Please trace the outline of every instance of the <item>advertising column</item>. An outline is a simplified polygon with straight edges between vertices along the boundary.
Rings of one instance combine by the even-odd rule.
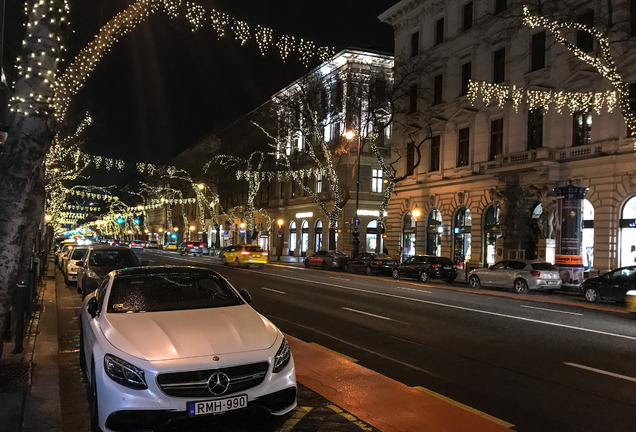
[[[582,252],[582,203],[588,188],[578,187],[571,185],[564,187],[558,187],[554,189],[557,196],[562,197],[560,206],[561,224],[559,237],[557,247],[557,253],[555,259],[555,263],[559,269],[562,281],[562,291],[578,292],[578,286],[583,281],[584,271]]]

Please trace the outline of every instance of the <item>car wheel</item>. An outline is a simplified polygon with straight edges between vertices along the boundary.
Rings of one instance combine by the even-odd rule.
[[[323,260],[321,263],[320,269],[321,268],[322,270],[326,270],[327,269],[327,265],[326,261]]]
[[[421,282],[427,282],[431,279],[426,271],[424,271],[420,274],[420,278],[419,276]]]
[[[234,264],[236,267],[240,267],[240,263],[238,258],[235,258]]]
[[[514,287],[514,291],[519,294],[524,294],[528,292],[528,287],[527,283],[524,279],[518,278],[520,279],[515,280],[513,287]]]
[[[479,277],[476,275],[471,275],[469,279],[469,284],[471,287],[476,289],[481,287],[481,285]]]
[[[392,276],[394,280],[399,280],[400,276],[399,271],[398,269],[393,269],[392,272]]]
[[[349,272],[350,271],[350,267],[348,263],[347,262],[344,266],[344,268],[343,268],[345,272]]]
[[[304,262],[305,269],[306,268],[310,268],[310,262],[306,259]]]
[[[370,266],[367,266],[365,269],[365,275],[370,275],[372,274],[372,270]]]
[[[95,370],[94,366],[93,366],[91,375],[90,392],[89,408],[90,414],[90,420],[91,432],[101,432],[99,425],[98,399],[98,397],[96,385]]]
[[[598,301],[600,297],[598,291],[594,288],[586,288],[584,292],[584,296],[586,301],[592,303],[598,302]]]

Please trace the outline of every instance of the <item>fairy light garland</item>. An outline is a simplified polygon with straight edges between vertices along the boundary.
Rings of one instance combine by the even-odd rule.
[[[527,6],[523,6],[523,24],[531,28],[540,27],[547,29],[554,36],[555,40],[571,52],[575,57],[596,69],[599,74],[610,82],[613,90],[602,92],[575,93],[524,89],[520,87],[502,85],[483,82],[471,82],[469,86],[468,97],[473,104],[480,94],[486,104],[496,100],[500,107],[511,100],[516,111],[521,103],[527,103],[530,109],[542,107],[546,113],[551,106],[555,106],[558,113],[562,113],[564,106],[571,113],[578,110],[593,110],[599,113],[605,108],[609,113],[619,106],[626,125],[633,134],[634,149],[636,152],[636,117],[631,108],[628,86],[619,73],[614,61],[610,48],[610,39],[596,29],[577,22],[562,22],[533,14]],[[596,40],[600,49],[600,56],[596,57],[584,51],[567,39],[568,30],[575,30],[587,33]]]

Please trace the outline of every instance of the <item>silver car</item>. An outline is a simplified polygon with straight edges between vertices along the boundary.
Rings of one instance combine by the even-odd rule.
[[[489,267],[476,269],[470,272],[468,280],[471,288],[490,287],[513,288],[516,293],[522,294],[532,290],[551,292],[560,289],[562,283],[558,269],[548,262],[544,262],[525,260],[516,260],[513,259],[500,261]]]

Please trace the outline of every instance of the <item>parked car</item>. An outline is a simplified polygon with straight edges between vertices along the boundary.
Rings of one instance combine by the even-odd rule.
[[[132,240],[129,245],[130,248],[133,249],[143,250],[146,244],[146,242],[141,240]]]
[[[226,266],[232,264],[238,266],[256,266],[262,268],[268,263],[268,251],[263,251],[261,247],[257,245],[248,245],[244,244],[242,245],[231,245],[223,249],[223,262]]]
[[[415,255],[408,258],[401,263],[393,267],[392,273],[393,279],[399,279],[402,277],[409,277],[418,279],[423,282],[427,282],[432,279],[440,279],[449,284],[453,282],[457,277],[457,266],[448,258],[429,255]]]
[[[188,267],[158,266],[119,270],[109,273],[95,293],[85,298],[80,316],[80,363],[85,371],[89,388],[91,423],[95,425],[94,430],[155,430],[168,423],[179,425],[178,430],[200,429],[202,422],[215,419],[217,414],[253,410],[281,416],[295,409],[297,389],[294,361],[288,343],[280,330],[248,304],[251,298],[245,289],[238,291],[218,273],[208,269]]]
[[[316,252],[311,256],[305,258],[304,262],[305,268],[316,267],[323,269],[344,269],[345,264],[352,258],[342,252],[334,250],[331,251],[321,250]]]
[[[137,267],[142,265],[138,258],[130,248],[122,246],[111,246],[101,245],[89,247],[83,259],[77,264],[78,268],[77,277],[78,291],[82,293],[83,298],[95,290],[99,285],[104,277],[112,270],[130,267]]]
[[[145,246],[148,249],[158,249],[159,247],[159,245],[157,241],[155,240],[151,240],[147,242]]]
[[[191,254],[197,255],[208,254],[208,250],[206,244],[202,242],[182,242],[179,249],[182,255]]]
[[[391,275],[393,268],[397,263],[395,259],[386,254],[380,253],[369,253],[366,252],[358,254],[355,258],[347,261],[344,265],[344,270],[348,272],[361,272],[368,275],[377,274]]]
[[[580,294],[589,302],[597,302],[601,300],[609,300],[619,302],[625,302],[627,294],[630,290],[636,290],[636,266],[628,266],[612,270],[608,272],[592,278],[587,279],[580,284]]]
[[[59,252],[57,256],[58,269],[62,270],[64,269],[65,262],[64,261],[68,256],[71,251],[77,244],[75,241],[64,241],[61,245]]]
[[[526,260],[504,260],[494,264],[487,268],[481,268],[473,270],[469,274],[468,280],[469,284],[472,288],[489,287],[512,288],[515,292],[521,294],[526,293],[531,290],[543,291],[550,293],[561,288],[562,281],[558,269],[550,263],[546,262]]]
[[[77,264],[82,260],[85,254],[88,249],[88,246],[76,246],[70,254],[65,267],[64,276],[64,281],[67,286],[77,282],[77,272],[78,268]]]

